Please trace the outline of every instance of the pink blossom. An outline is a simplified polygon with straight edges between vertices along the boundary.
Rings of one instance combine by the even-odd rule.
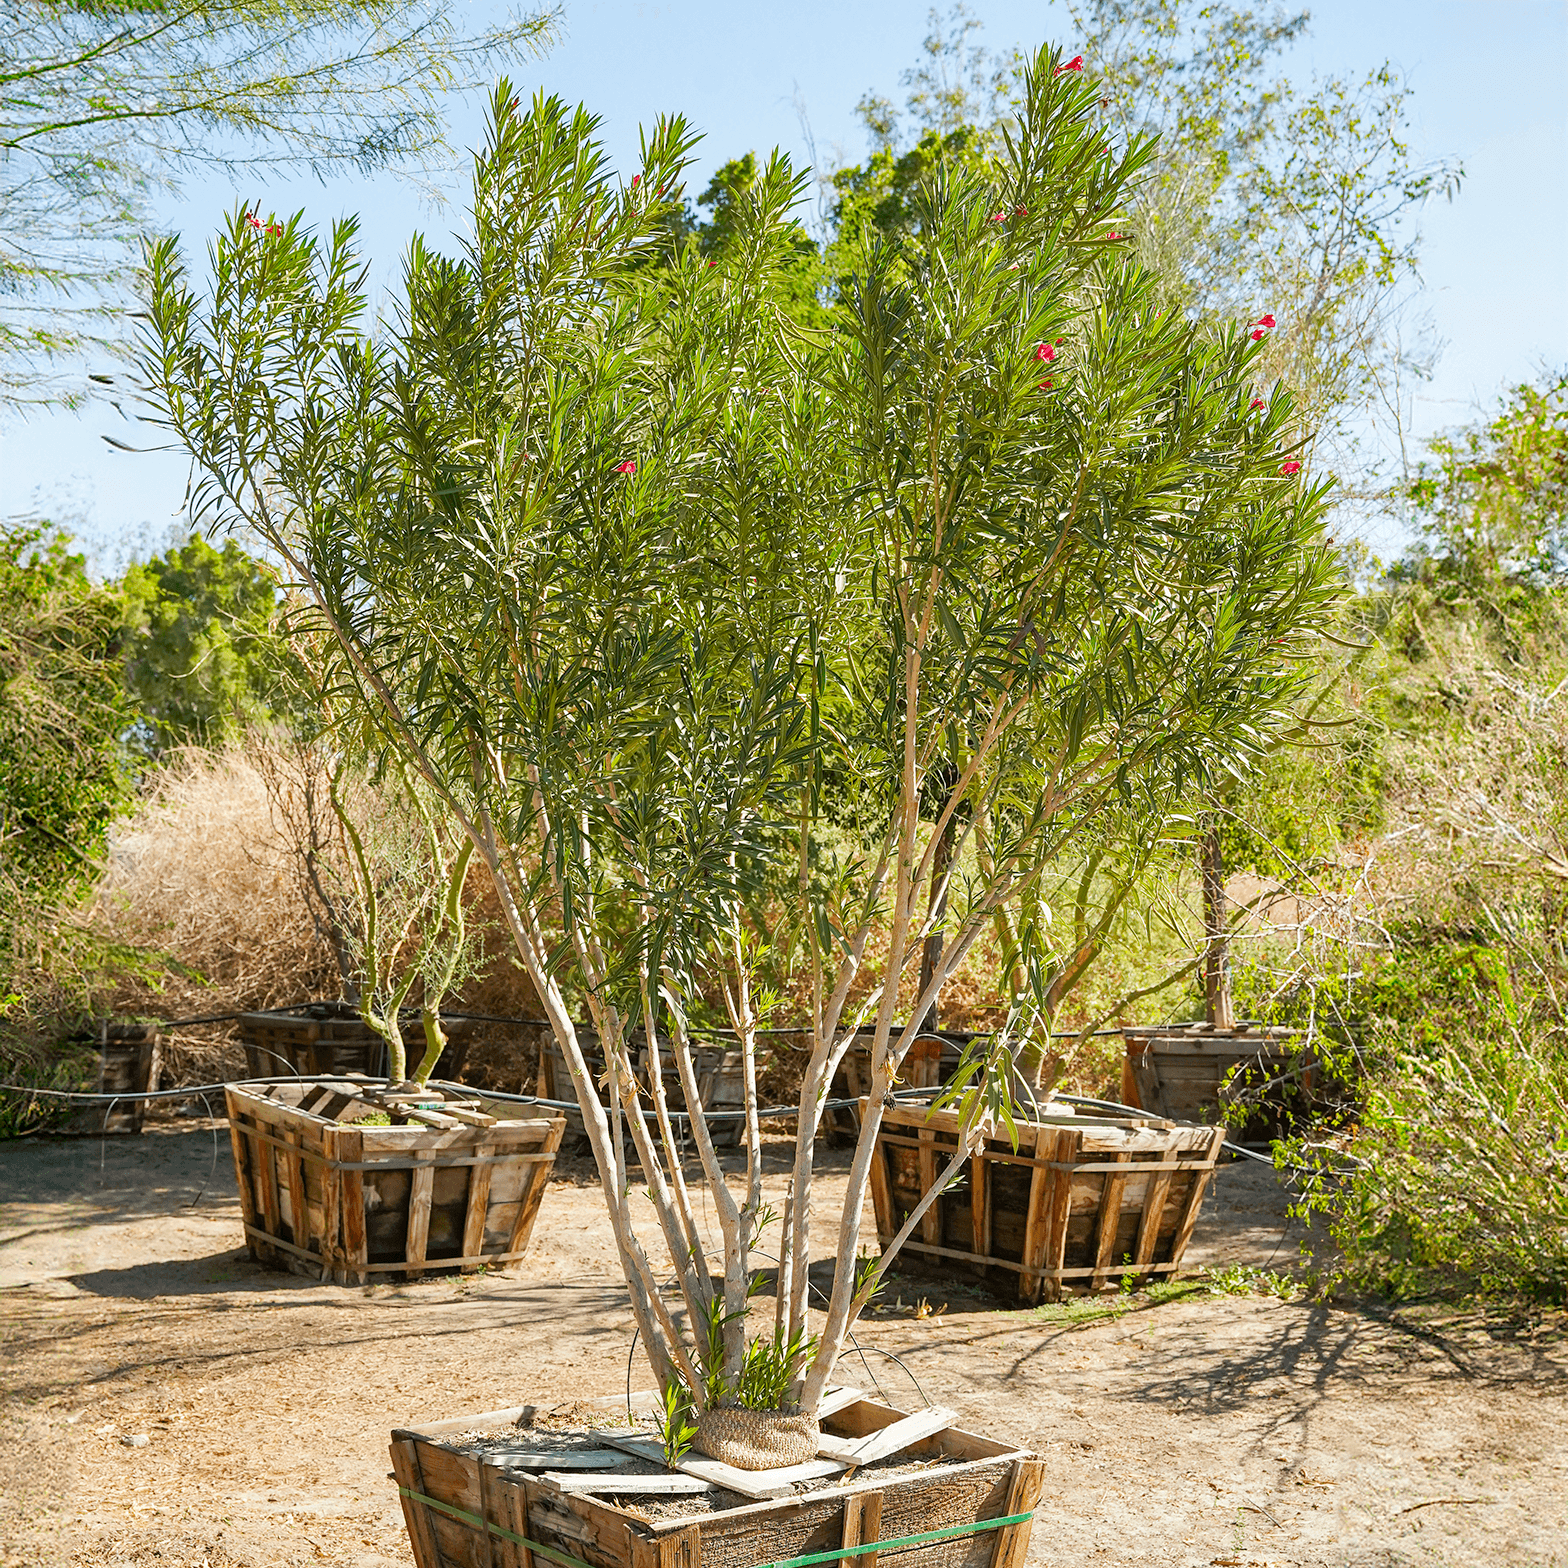
[[[1052,389],[1053,385],[1052,379],[1048,378],[1039,383],[1040,390],[1048,390]]]
[[[1256,410],[1265,407],[1264,401],[1260,398],[1254,398],[1249,405],[1250,410]]]
[[[262,226],[261,222],[255,213],[245,213],[245,220],[251,229],[256,230],[260,230]]]
[[[634,190],[640,185],[641,178],[640,174],[633,174],[631,181],[631,185]]]
[[[614,472],[620,474],[635,474],[637,467],[636,461],[628,459],[624,461],[615,467]]]
[[[1265,335],[1263,330],[1261,328],[1252,330],[1250,336],[1253,341],[1260,341]]]
[[[1297,461],[1287,461],[1282,466],[1280,471],[1282,475],[1290,476],[1299,472],[1302,466],[1301,462]]]
[[[1034,355],[1034,360],[1048,362],[1055,359],[1055,350],[1053,346],[1042,341],[1037,345]]]
[[[1052,75],[1058,75],[1068,72],[1079,72],[1083,71],[1084,58],[1081,54],[1075,56],[1069,61],[1057,67]]]
[[[1256,320],[1252,325],[1268,329],[1273,329],[1276,325],[1276,320],[1273,314],[1267,313]]]

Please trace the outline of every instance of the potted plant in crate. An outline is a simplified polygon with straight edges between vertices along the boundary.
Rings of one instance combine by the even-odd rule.
[[[148,375],[168,422],[192,448],[215,507],[261,530],[314,604],[383,743],[443,798],[476,847],[573,1076],[646,1354],[673,1427],[687,1410],[698,1448],[763,1465],[815,1449],[828,1457],[896,1418],[828,1398],[840,1352],[883,1267],[941,1194],[937,1180],[876,1263],[860,1262],[861,1214],[883,1116],[926,1009],[993,915],[1120,798],[1162,802],[1220,759],[1240,766],[1294,694],[1298,653],[1336,591],[1318,529],[1323,492],[1294,478],[1289,400],[1249,410],[1255,347],[1243,330],[1203,331],[1179,318],[1121,242],[1121,201],[1148,148],[1106,153],[1090,87],[1045,52],[1033,63],[1020,123],[993,164],[933,171],[909,234],[856,250],[833,317],[802,325],[786,309],[801,240],[788,215],[801,182],[776,158],[735,198],[733,230],[717,254],[665,249],[690,139],[681,121],[660,122],[630,183],[610,179],[590,116],[549,99],[519,111],[503,82],[475,179],[473,240],[455,262],[414,245],[396,328],[366,339],[350,224],[321,246],[291,222],[259,235],[237,214],[215,252],[223,283],[209,309],[189,289],[171,245],[152,249]],[[508,1491],[481,1460],[463,1471],[419,1443],[401,1474],[422,1564],[459,1550],[441,1532],[566,1541],[575,1557],[607,1564],[659,1535],[610,1505],[572,1529],[539,1487]],[[692,1017],[705,999],[725,1011],[745,1059],[745,1168],[731,1176],[699,1120],[690,1129],[718,1227],[716,1279],[658,1069],[666,1057],[695,1105]],[[771,1003],[758,978],[792,944],[808,979],[811,1045],[785,1202],[763,1200],[755,1035]],[[874,1019],[871,1078],[824,1312],[806,1299],[815,1137],[834,1070],[863,1023]],[[1016,1018],[972,1055],[954,1090],[958,1133],[945,1177],[1007,1119]],[[1003,1464],[967,1494],[972,1529],[1013,1529],[1037,1484],[1013,1450],[942,1427],[918,1451]],[[606,1066],[609,1106],[599,1104],[571,1018],[570,990],[585,997]],[[233,386],[207,368],[237,353],[267,390],[264,413],[236,419]],[[754,1332],[746,1315],[759,1254],[779,1265],[773,1324]],[[633,1229],[633,1160],[656,1214],[668,1260],[655,1264]],[[901,996],[940,906],[951,933],[919,996]],[[784,1408],[744,1409],[759,1359],[786,1391]],[[830,1495],[847,1536],[867,1526],[849,1491]],[[655,1059],[640,1086],[630,1046],[638,1024]],[[990,827],[983,870],[968,841],[982,815]],[[932,845],[960,822],[940,874]]]
[[[473,969],[473,944],[462,900],[473,842],[458,831],[443,802],[393,756],[374,763],[348,745],[357,727],[351,716],[338,716],[324,768],[324,790],[341,837],[341,865],[319,858],[312,874],[328,884],[354,1003],[344,1011],[386,1051],[386,1077],[344,1070],[337,1058],[360,1047],[332,1012],[318,1007],[286,1018],[295,1036],[275,1043],[300,1055],[294,1082],[231,1084],[225,1090],[248,1247],[255,1258],[344,1283],[365,1283],[374,1274],[417,1278],[430,1269],[504,1267],[523,1256],[565,1122],[560,1116],[518,1118],[503,1102],[429,1082],[448,1042],[441,1007],[451,988]],[[315,671],[319,711],[332,715],[325,698],[337,682],[330,651],[303,634],[300,667]],[[251,1018],[264,1039],[279,1035],[280,1014]],[[416,1018],[423,1032],[412,1067],[405,1029]]]

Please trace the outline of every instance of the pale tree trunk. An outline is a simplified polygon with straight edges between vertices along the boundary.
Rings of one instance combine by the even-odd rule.
[[[1227,911],[1222,850],[1217,823],[1211,818],[1206,824],[1201,843],[1202,865],[1202,895],[1205,935],[1205,949],[1202,967],[1207,1022],[1219,1030],[1232,1030],[1235,1026],[1229,958]]]

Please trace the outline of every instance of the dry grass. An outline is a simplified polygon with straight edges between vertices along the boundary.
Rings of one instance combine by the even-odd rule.
[[[302,895],[292,846],[273,810],[253,746],[232,746],[216,753],[190,749],[164,762],[151,795],[112,840],[109,865],[89,918],[100,933],[113,941],[164,952],[177,965],[159,992],[127,984],[108,999],[113,1011],[184,1017],[276,1006],[339,992],[330,950],[316,929]],[[239,1070],[240,1061],[228,1026],[212,1026],[173,1036],[165,1058],[171,1072],[190,1077],[195,1069]]]
[[[110,1012],[176,1019],[273,1007],[338,996],[341,988],[332,953],[306,899],[294,832],[277,807],[278,758],[260,739],[212,752],[193,749],[166,759],[144,804],[113,838],[109,867],[87,918],[106,940],[165,953],[172,962],[167,977],[158,988],[123,980],[102,1001]],[[452,1010],[537,1018],[540,1009],[530,983],[514,962],[485,877],[473,872],[467,889],[471,921],[479,928],[483,957],[479,972],[449,1004]],[[234,1025],[220,1023],[178,1030],[165,1037],[165,1079],[174,1082],[208,1081],[244,1072]],[[480,1030],[470,1050],[471,1077],[491,1088],[516,1089],[531,1081],[535,1063],[518,1051],[513,1032],[497,1024]]]

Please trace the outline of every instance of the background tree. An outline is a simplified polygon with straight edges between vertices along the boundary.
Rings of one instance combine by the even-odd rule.
[[[153,754],[181,744],[218,745],[249,728],[280,719],[288,705],[281,668],[287,653],[278,631],[279,599],[274,575],[230,538],[219,551],[198,534],[145,564],[132,565],[119,584],[126,604],[125,679],[137,719],[129,735],[133,746]]]
[[[131,798],[131,781],[120,739],[133,713],[121,677],[122,605],[118,595],[89,581],[84,559],[44,525],[14,525],[0,533],[0,888],[10,909],[35,908],[90,885],[97,872],[110,824]]]
[[[314,169],[430,166],[445,153],[441,97],[482,81],[496,63],[536,49],[549,39],[555,12],[513,13],[497,27],[475,32],[464,26],[456,0],[293,0],[284,7],[257,0],[0,0],[0,271],[0,407],[71,398],[70,384],[45,378],[46,362],[119,339],[130,267],[156,191],[193,168],[257,171],[285,164]]]

